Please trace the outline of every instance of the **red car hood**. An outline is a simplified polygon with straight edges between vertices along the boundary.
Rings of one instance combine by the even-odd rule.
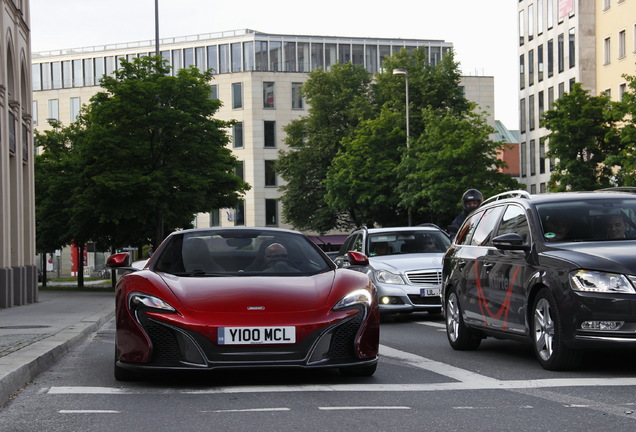
[[[162,278],[184,307],[192,311],[222,313],[240,313],[245,312],[250,308],[256,308],[269,312],[299,312],[313,310],[324,307],[333,286],[335,272],[332,271],[312,276],[292,277],[268,276],[208,277],[180,277],[162,273]]]

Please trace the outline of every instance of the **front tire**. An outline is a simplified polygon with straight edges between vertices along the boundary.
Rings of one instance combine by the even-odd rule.
[[[474,350],[478,348],[482,339],[478,336],[469,328],[464,323],[459,303],[459,299],[455,290],[452,287],[445,300],[446,331],[448,340],[452,348],[456,350]]]
[[[547,370],[566,370],[575,368],[580,364],[581,358],[579,352],[566,347],[563,342],[563,331],[562,320],[551,292],[548,288],[542,288],[537,295],[533,304],[532,315],[532,326],[531,330],[533,346],[536,356],[541,366]]]

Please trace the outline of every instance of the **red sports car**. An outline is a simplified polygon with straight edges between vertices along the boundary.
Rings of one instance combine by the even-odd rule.
[[[379,311],[376,291],[366,274],[338,268],[312,241],[297,231],[269,228],[210,228],[174,232],[161,244],[142,270],[129,266],[127,253],[111,255],[107,266],[130,271],[119,279],[116,289],[116,332],[115,377],[118,381],[134,379],[138,372],[162,369],[202,369],[257,367],[339,368],[344,375],[370,376],[375,372],[378,360],[379,334]],[[352,253],[351,260],[366,261],[365,255]]]

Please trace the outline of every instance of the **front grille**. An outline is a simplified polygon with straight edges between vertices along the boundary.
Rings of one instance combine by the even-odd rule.
[[[412,303],[416,305],[426,305],[441,306],[441,297],[437,295],[428,297],[422,297],[418,295],[409,294],[408,296]]]
[[[422,271],[407,272],[406,276],[410,284],[419,285],[438,285],[442,283],[442,274],[441,270],[424,270]]]
[[[151,321],[149,321],[143,325],[152,343],[152,362],[160,364],[170,364],[179,363],[182,359],[180,348],[173,330],[169,328]]]
[[[356,354],[354,349],[355,343],[355,339],[362,323],[363,314],[361,310],[355,317],[339,326],[334,332],[331,341],[331,343],[327,357],[331,360],[348,359],[355,358]]]

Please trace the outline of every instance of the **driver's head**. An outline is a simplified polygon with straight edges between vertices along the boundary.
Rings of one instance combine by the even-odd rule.
[[[265,253],[265,263],[268,264],[280,260],[287,258],[287,250],[282,244],[278,243],[274,243],[266,248]]]

